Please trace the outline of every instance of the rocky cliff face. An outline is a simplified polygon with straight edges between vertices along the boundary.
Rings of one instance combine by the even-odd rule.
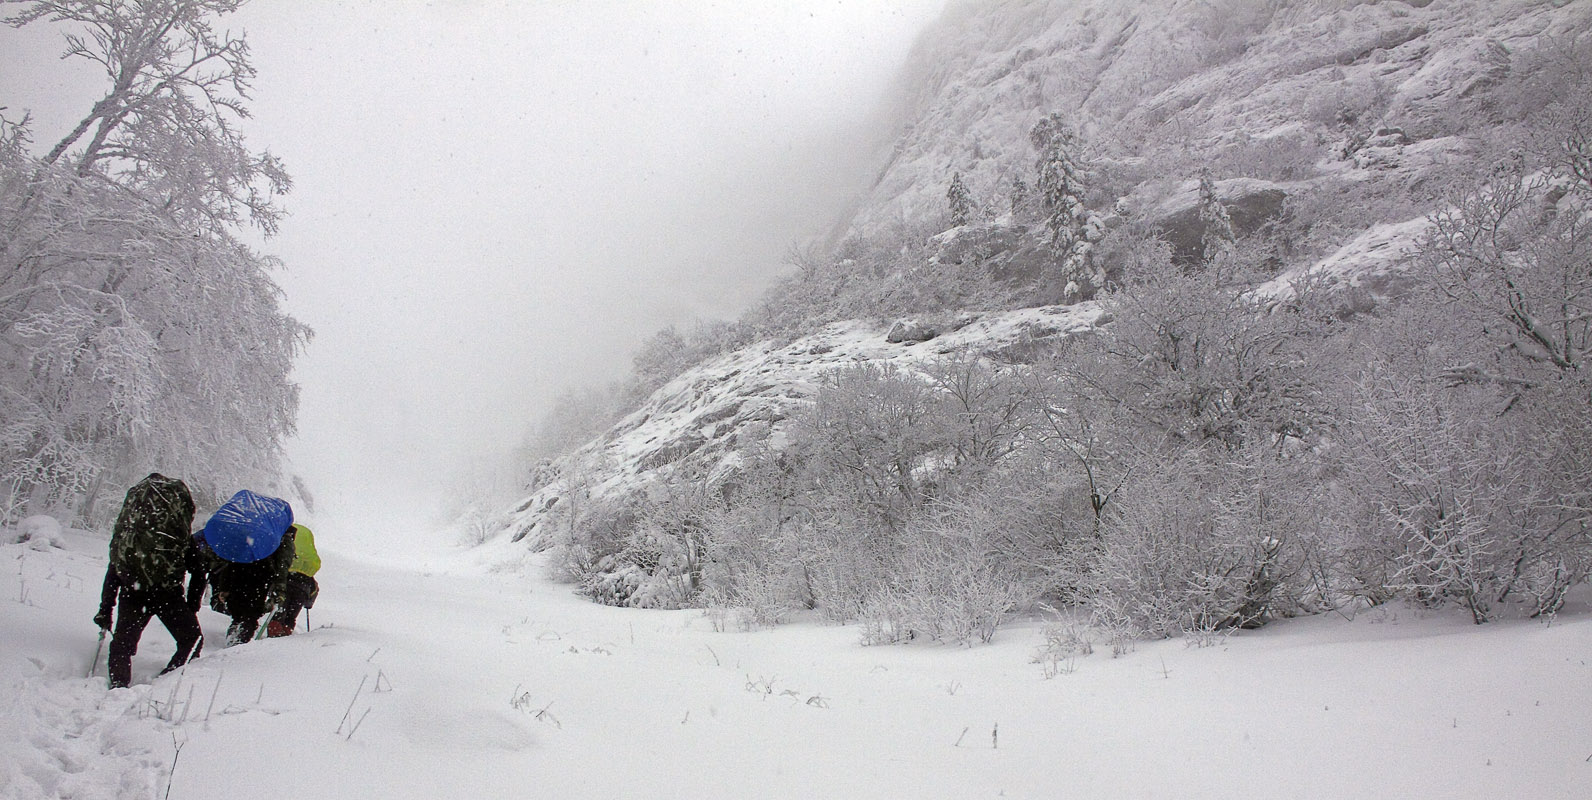
[[[1322,179],[1361,180],[1392,172],[1411,182],[1429,168],[1463,156],[1493,125],[1496,107],[1511,100],[1491,92],[1513,74],[1530,69],[1539,42],[1571,39],[1587,30],[1592,8],[1563,0],[1465,0],[1361,2],[1346,0],[1122,0],[1010,0],[956,3],[917,49],[908,81],[910,123],[852,220],[852,232],[865,235],[944,214],[946,183],[958,170],[976,198],[998,215],[1013,179],[1031,172],[1034,155],[1027,132],[1045,114],[1057,111],[1072,120],[1092,158],[1129,175],[1115,180],[1147,210],[1168,197],[1164,180],[1184,181],[1207,169],[1215,178],[1246,177],[1291,182]]]
[[[1295,238],[1260,295],[1281,296],[1305,273],[1366,288],[1372,298],[1397,292],[1403,256],[1423,232],[1446,170],[1479,157],[1521,112],[1509,92],[1556,41],[1569,48],[1592,27],[1592,4],[1556,0],[1452,0],[1389,2],[1238,0],[984,0],[954,4],[917,49],[910,72],[906,127],[869,193],[850,214],[851,235],[884,240],[945,221],[949,178],[959,171],[978,205],[974,221],[934,237],[939,259],[963,259],[975,240],[997,276],[1020,277],[1046,268],[1039,228],[1013,219],[1009,197],[1014,181],[1032,174],[1035,156],[1027,134],[1039,118],[1060,111],[1078,129],[1092,172],[1090,206],[1119,220],[1139,218],[1186,260],[1195,256],[1205,232],[1198,209],[1198,177],[1205,176],[1240,234],[1291,216]],[[712,360],[676,378],[605,435],[543,469],[530,496],[513,509],[507,531],[514,539],[544,545],[577,498],[641,494],[674,480],[717,481],[733,471],[747,445],[781,438],[784,421],[812,399],[824,374],[861,360],[910,366],[959,349],[1017,361],[1025,349],[1105,323],[1097,306],[1087,303],[1002,312],[949,314],[938,320],[859,321],[836,324],[789,343],[767,341]]]

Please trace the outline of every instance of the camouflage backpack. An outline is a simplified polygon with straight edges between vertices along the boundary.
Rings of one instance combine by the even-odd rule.
[[[190,529],[195,511],[195,505],[189,490],[182,481],[152,473],[128,491],[121,511],[115,524],[110,545],[110,562],[124,582],[139,590],[180,589],[186,571]]]

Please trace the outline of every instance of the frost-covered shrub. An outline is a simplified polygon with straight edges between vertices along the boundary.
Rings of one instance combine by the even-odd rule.
[[[995,247],[972,248],[965,258],[939,259],[937,235],[948,230],[948,218],[905,222],[898,229],[849,237],[830,252],[796,251],[787,259],[793,270],[773,286],[760,304],[744,318],[758,335],[782,337],[802,335],[828,323],[846,320],[924,314],[970,308],[1011,308],[1026,299],[1030,287],[1005,284],[995,278],[996,256],[1010,255]],[[994,224],[974,222],[968,239],[986,239],[995,234],[1022,241],[1027,229],[1011,232]]]
[[[869,366],[837,371],[822,387],[813,407],[790,425],[788,445],[780,452],[743,453],[742,469],[725,489],[726,500],[704,524],[707,564],[702,571],[714,603],[749,609],[757,622],[773,622],[795,608],[813,608],[834,621],[864,620],[877,641],[920,636],[954,642],[987,640],[1007,612],[1055,589],[1063,572],[1064,510],[1081,508],[1075,481],[1049,463],[1033,432],[1039,411],[1025,378],[977,358],[960,356],[929,365],[921,371]]]
[[[1235,458],[1208,448],[1169,453],[1128,481],[1104,525],[1090,603],[1097,620],[1108,628],[1131,631],[1136,636],[1165,637],[1185,632],[1260,625],[1271,612],[1272,593],[1287,576],[1284,561],[1290,516],[1280,505],[1286,499],[1271,494],[1273,481],[1262,473],[1272,467],[1261,461],[1265,456],[1248,452]]]
[[[861,614],[870,636],[890,641],[922,637],[949,643],[989,642],[1008,614],[1038,598],[1050,577],[1046,568],[1058,549],[1055,536],[1047,529],[1053,521],[1033,518],[1017,509],[1002,505],[997,491],[978,491],[971,498],[940,502],[935,509],[914,520],[905,532],[886,581],[870,590],[863,600]]]
[[[1457,390],[1412,379],[1388,380],[1366,388],[1345,441],[1349,465],[1344,474],[1361,503],[1366,539],[1356,543],[1360,551],[1379,553],[1383,566],[1369,578],[1385,582],[1385,591],[1432,605],[1455,603],[1467,609],[1478,624],[1496,616],[1498,604],[1522,598],[1531,614],[1554,612],[1570,587],[1586,579],[1592,559],[1584,506],[1577,508],[1576,493],[1584,497],[1584,475],[1559,471],[1566,466],[1585,468],[1585,453],[1567,453],[1564,446],[1585,437],[1585,424],[1549,429],[1536,426],[1557,421],[1522,409],[1503,419],[1487,411],[1500,400],[1493,391],[1468,387]]]
[[[1239,242],[1202,270],[1186,273],[1171,264],[1167,247],[1127,252],[1122,286],[1099,297],[1112,322],[1099,334],[1079,340],[1060,369],[1079,407],[1097,407],[1121,418],[1121,429],[1114,434],[1126,440],[1169,440],[1187,444],[1218,442],[1230,448],[1280,435],[1297,435],[1308,429],[1321,412],[1317,398],[1321,372],[1312,368],[1312,352],[1327,334],[1326,321],[1304,313],[1263,313],[1248,291],[1266,255]]]
[[[563,558],[583,594],[605,604],[649,608],[680,608],[696,605],[701,588],[707,520],[716,501],[711,489],[704,484],[684,480],[677,488],[654,487],[655,497],[637,493],[602,502],[589,503],[585,517],[571,526],[576,536],[564,545]]]
[[[799,534],[799,527],[810,524],[810,514],[800,492],[800,465],[797,460],[768,448],[766,438],[742,452],[742,466],[737,475],[721,489],[724,502],[716,505],[706,520],[704,533],[705,563],[703,570],[706,603],[711,607],[742,609],[752,625],[778,624],[792,611],[811,608],[815,601],[802,548],[804,537]]]
[[[1592,362],[1591,277],[1586,268],[1591,247],[1583,204],[1592,200],[1592,177],[1576,170],[1576,152],[1586,152],[1585,110],[1552,108],[1542,115],[1539,147],[1510,153],[1437,215],[1415,258],[1415,288],[1404,307],[1380,320],[1347,400],[1341,461],[1367,533],[1349,548],[1368,593],[1463,605],[1478,623],[1496,616],[1502,603],[1521,600],[1530,614],[1553,613],[1592,567],[1592,478],[1592,404],[1587,371]]]
[[[620,551],[629,539],[640,517],[636,499],[631,497],[596,497],[587,487],[577,483],[566,490],[552,509],[554,513],[549,522],[553,529],[549,536],[553,555],[550,567],[556,579],[583,582],[604,560]]]
[[[1093,653],[1096,634],[1090,627],[1077,621],[1069,621],[1047,625],[1044,629],[1044,642],[1035,651],[1032,662],[1040,665],[1046,678],[1072,673],[1076,659]]]

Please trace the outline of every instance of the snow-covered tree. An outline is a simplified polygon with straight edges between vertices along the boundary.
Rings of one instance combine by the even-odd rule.
[[[958,227],[969,224],[973,219],[976,209],[976,205],[970,192],[963,181],[960,172],[955,172],[949,185],[946,196],[950,215],[950,222],[953,227]]]
[[[1216,189],[1208,174],[1201,174],[1198,186],[1198,201],[1199,217],[1203,230],[1201,243],[1203,258],[1207,262],[1214,260],[1219,254],[1230,249],[1236,237],[1229,213],[1216,194]]]
[[[1009,208],[1014,217],[1021,214],[1030,201],[1030,186],[1021,176],[1013,178],[1009,191]]]
[[[52,508],[102,519],[122,486],[153,468],[182,476],[202,494],[225,494],[244,484],[269,485],[277,476],[281,441],[294,430],[298,393],[287,376],[310,331],[279,308],[280,291],[270,276],[277,263],[237,239],[240,224],[273,231],[280,213],[273,201],[289,184],[274,156],[250,153],[232,125],[243,113],[251,70],[243,39],[213,34],[208,18],[239,6],[222,0],[147,0],[140,2],[30,2],[7,22],[20,26],[42,19],[76,24],[80,32],[68,35],[67,55],[100,64],[112,85],[79,124],[41,157],[30,154],[27,120],[0,128],[0,309],[0,512]]]
[[[1082,227],[1086,219],[1084,170],[1077,159],[1078,140],[1071,127],[1059,113],[1052,113],[1039,121],[1030,131],[1030,140],[1037,153],[1036,169],[1037,175],[1036,186],[1052,237],[1052,245],[1058,254],[1070,253],[1074,245],[1082,239]]]
[[[80,31],[68,34],[65,57],[91,61],[104,71],[109,87],[83,119],[41,158],[45,165],[68,164],[80,178],[98,174],[134,191],[147,201],[161,205],[179,224],[207,232],[225,231],[242,222],[274,232],[282,211],[272,201],[290,188],[291,182],[280,161],[268,152],[251,152],[235,126],[238,119],[248,118],[247,99],[255,73],[244,36],[215,32],[211,18],[236,11],[245,0],[4,0],[24,8],[5,21],[16,28],[42,19],[76,26]]]
[[[1052,113],[1039,121],[1030,131],[1030,141],[1038,154],[1036,188],[1050,234],[1050,245],[1057,259],[1066,297],[1075,298],[1092,293],[1104,283],[1104,276],[1092,264],[1092,249],[1104,232],[1104,223],[1090,213],[1085,203],[1086,172],[1078,157],[1081,144],[1072,128],[1059,113]]]

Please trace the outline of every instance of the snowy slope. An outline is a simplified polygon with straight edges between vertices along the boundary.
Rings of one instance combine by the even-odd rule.
[[[260,798],[640,798],[1056,798],[1585,797],[1592,749],[1592,617],[1583,601],[1549,625],[1521,620],[1470,626],[1461,613],[1382,608],[1350,620],[1332,616],[1286,621],[1194,648],[1176,641],[1147,643],[1116,659],[1105,648],[1049,669],[1031,660],[1043,637],[1038,621],[1004,626],[992,645],[970,649],[935,646],[860,647],[857,629],[801,622],[759,632],[720,631],[703,612],[622,610],[577,599],[564,587],[484,568],[511,554],[535,568],[538,558],[505,541],[473,553],[411,554],[411,568],[384,567],[337,549],[339,524],[318,521],[327,564],[312,633],[218,650],[225,619],[203,612],[209,650],[183,672],[150,681],[172,646],[157,624],[147,631],[131,688],[107,693],[102,678],[83,678],[95,642],[91,622],[106,540],[77,532],[61,537],[65,548],[0,545],[0,777],[0,798]]]
[[[814,334],[786,343],[766,341],[717,357],[689,370],[655,392],[642,407],[615,425],[605,436],[558,460],[545,472],[542,485],[515,507],[506,529],[514,540],[542,546],[552,519],[564,510],[558,506],[578,483],[595,498],[638,492],[671,479],[719,480],[737,464],[736,448],[752,438],[778,437],[784,421],[813,398],[824,375],[863,362],[908,367],[953,353],[970,352],[997,358],[1007,357],[1031,345],[1085,332],[1102,322],[1102,311],[1094,303],[984,314],[967,313],[940,326],[946,332],[925,342],[888,342],[891,324],[871,321],[837,322]]]
[[[1107,205],[1120,198],[1128,216],[1140,215],[1179,252],[1201,246],[1196,175],[1207,169],[1235,225],[1247,232],[1283,215],[1297,197],[1325,205],[1374,205],[1372,198],[1399,198],[1348,223],[1323,225],[1256,295],[1280,299],[1302,278],[1359,289],[1373,303],[1400,293],[1404,271],[1435,207],[1404,196],[1409,187],[1443,180],[1444,170],[1474,157],[1476,143],[1499,123],[1489,111],[1507,100],[1488,95],[1506,76],[1531,70],[1533,45],[1592,28],[1592,4],[1533,0],[1446,0],[1439,2],[1308,0],[1284,4],[1246,0],[973,0],[955,3],[915,51],[901,138],[849,221],[852,234],[889,241],[892,231],[944,219],[948,178],[959,171],[986,212],[979,223],[937,236],[942,246],[969,229],[1021,244],[1023,232],[1006,230],[1005,193],[1013,178],[1032,175],[1034,153],[1027,134],[1038,117],[1059,109],[1074,124],[1108,184],[1093,201]],[[754,438],[779,435],[780,422],[812,397],[821,375],[856,361],[913,363],[956,349],[997,353],[1017,347],[1034,325],[1060,335],[1097,324],[1098,308],[1086,305],[984,315],[979,323],[920,345],[885,344],[889,323],[857,321],[835,324],[791,344],[764,342],[687,370],[604,436],[551,466],[506,517],[505,535],[540,546],[574,490],[608,498],[675,480],[717,480],[736,466],[736,449]]]

